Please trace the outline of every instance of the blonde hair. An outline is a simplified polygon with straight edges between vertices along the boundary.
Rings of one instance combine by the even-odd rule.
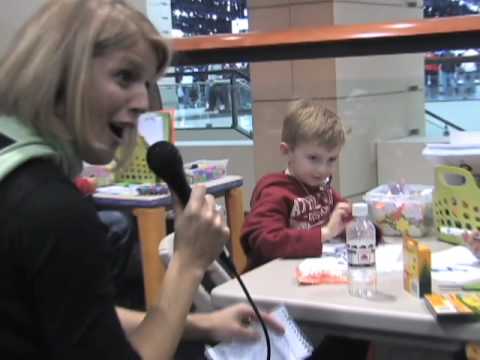
[[[346,132],[340,119],[334,112],[325,107],[315,104],[311,101],[307,100],[298,100],[292,104],[283,122],[281,140],[293,148],[300,143],[314,141],[318,144],[326,147],[332,149],[338,146],[343,146],[345,142]]]
[[[95,138],[92,124],[94,120],[90,114],[91,105],[89,101],[87,83],[92,71],[94,58],[105,55],[113,51],[132,48],[140,41],[144,41],[151,46],[156,56],[158,65],[158,77],[162,74],[170,59],[170,52],[166,43],[160,36],[158,32],[145,16],[121,0],[49,0],[19,31],[10,48],[0,63],[0,114],[13,116],[35,129],[40,136],[64,144],[72,142],[77,149],[91,144]],[[123,143],[119,162],[123,162],[131,153],[136,142],[136,132],[132,132],[130,138]],[[61,116],[57,113],[61,104]]]

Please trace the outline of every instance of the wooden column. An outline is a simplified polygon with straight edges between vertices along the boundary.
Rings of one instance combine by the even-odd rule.
[[[241,187],[227,191],[225,195],[225,200],[227,215],[227,220],[231,233],[231,249],[234,263],[238,272],[240,273],[246,268],[246,256],[241,246],[240,241],[241,230],[243,225],[244,217],[243,192]]]
[[[155,304],[165,272],[165,268],[160,259],[158,249],[160,242],[166,235],[166,210],[162,207],[157,208],[138,208],[134,210],[138,223],[139,235],[142,257],[142,264],[144,280],[145,294],[145,299],[147,308]]]

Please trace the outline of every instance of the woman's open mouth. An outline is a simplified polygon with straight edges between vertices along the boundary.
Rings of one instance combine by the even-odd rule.
[[[115,136],[119,139],[122,139],[124,130],[124,128],[115,124],[111,123],[110,124],[110,129]]]

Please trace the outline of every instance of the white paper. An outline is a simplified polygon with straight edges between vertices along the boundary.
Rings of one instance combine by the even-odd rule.
[[[466,246],[456,246],[451,248],[432,254],[432,279],[435,280],[440,288],[450,289],[460,288],[464,285],[480,282],[480,262]]]
[[[390,272],[395,271],[403,271],[403,248],[402,244],[384,244],[378,246],[376,250],[376,266],[377,272],[382,273]]]
[[[96,193],[107,195],[122,195],[127,196],[136,195],[138,194],[136,188],[131,186],[113,185],[111,186],[100,187],[96,189]]]
[[[338,270],[339,266],[343,266],[346,271],[347,266],[346,257],[346,243],[324,243],[322,251],[323,257],[305,259],[299,266],[308,269],[317,270],[317,272],[322,271],[331,266]],[[402,244],[381,244],[376,249],[376,269],[378,273],[383,273],[403,270],[403,253]],[[333,261],[328,259],[333,257],[342,259],[344,262],[331,262]]]
[[[432,256],[432,270],[440,270],[445,269],[449,267],[460,265],[475,265],[479,263],[478,259],[475,256],[467,247],[463,246],[456,246],[445,250],[433,253]]]
[[[297,360],[306,358],[312,353],[313,348],[304,337],[284,306],[280,306],[270,314],[283,325],[285,329],[285,333],[281,336],[270,329],[269,335],[271,346],[271,359],[280,360]],[[243,360],[262,359],[266,358],[267,351],[265,339],[260,324],[256,323],[255,330],[262,334],[261,340],[250,342],[245,342],[235,341],[226,343],[222,343],[214,347],[206,347],[205,356],[211,360],[228,360],[232,359],[239,360]]]
[[[346,260],[346,245],[345,241],[341,242],[325,242],[322,247],[322,254],[323,256],[344,257]]]
[[[159,141],[168,140],[168,134],[165,134],[165,128],[164,119],[159,116],[153,112],[148,112],[150,113],[145,113],[140,116],[138,124],[138,130],[139,134],[143,137],[148,145],[151,145]]]
[[[447,271],[436,271],[432,272],[432,279],[436,281],[438,286],[440,289],[453,288],[460,288],[465,285],[474,284],[480,282],[480,269],[471,267],[470,269],[465,269],[463,270],[459,268],[455,270]]]
[[[338,274],[346,273],[348,266],[347,261],[341,257],[323,256],[325,257],[312,258],[308,258],[304,260],[299,264],[298,268],[301,273],[306,276],[313,276],[317,274],[325,273]]]

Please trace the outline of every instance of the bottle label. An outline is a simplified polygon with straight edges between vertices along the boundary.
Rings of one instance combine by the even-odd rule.
[[[347,250],[348,264],[352,266],[371,266],[375,265],[375,246],[372,244],[368,245],[364,245],[350,244],[347,243]]]

